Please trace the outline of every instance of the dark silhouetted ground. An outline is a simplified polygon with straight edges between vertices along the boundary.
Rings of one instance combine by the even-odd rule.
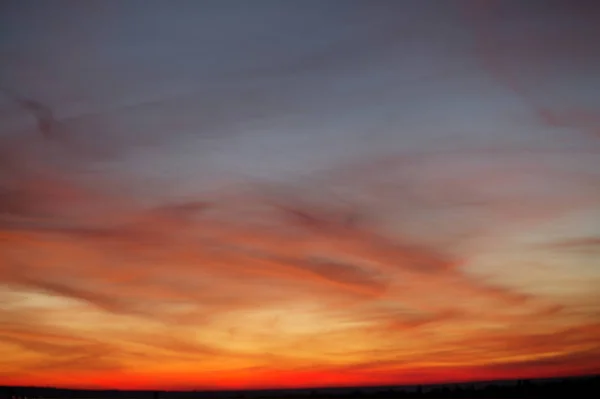
[[[368,398],[372,399],[397,398],[431,398],[435,399],[450,398],[474,398],[478,399],[497,398],[587,398],[600,397],[600,375],[594,376],[564,378],[464,383],[410,386],[360,387],[269,390],[227,391],[141,391],[119,390],[76,390],[53,388],[25,387],[1,387],[2,399],[43,399],[47,398],[100,399],[108,398],[121,399],[170,399],[215,398],[255,399],[264,398],[312,398],[316,399],[327,398]]]

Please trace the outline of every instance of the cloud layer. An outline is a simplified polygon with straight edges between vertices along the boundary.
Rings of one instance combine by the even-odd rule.
[[[332,1],[235,3],[230,9],[217,2],[36,3],[18,1],[3,5],[1,54],[9,61],[1,68],[0,133],[0,343],[0,384],[144,387],[231,387],[393,383],[587,373],[599,368],[600,309],[598,255],[600,187],[597,105],[598,61],[589,38],[596,29],[586,2],[530,4],[510,1],[429,3],[412,1]],[[511,15],[512,27],[500,22]]]

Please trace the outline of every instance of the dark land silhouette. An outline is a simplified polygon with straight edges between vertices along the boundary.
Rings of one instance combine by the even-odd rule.
[[[87,390],[38,387],[1,387],[2,399],[56,399],[63,398],[84,399],[103,398],[126,399],[160,399],[217,398],[253,399],[266,398],[364,398],[378,399],[391,398],[475,398],[479,399],[494,398],[587,398],[600,397],[600,375],[591,376],[543,379],[511,380],[421,385],[363,387],[314,388],[292,389],[234,390],[187,390],[183,391],[135,390]]]

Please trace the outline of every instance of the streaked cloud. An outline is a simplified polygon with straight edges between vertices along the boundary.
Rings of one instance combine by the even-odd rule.
[[[0,20],[4,32],[0,52],[7,61],[0,69],[0,347],[0,384],[198,388],[392,383],[587,373],[600,367],[597,247],[600,189],[598,127],[596,58],[589,33],[597,31],[586,2],[530,4],[501,2],[331,1],[278,3],[162,2],[55,3],[7,2]],[[499,23],[501,15],[510,16],[511,24]]]

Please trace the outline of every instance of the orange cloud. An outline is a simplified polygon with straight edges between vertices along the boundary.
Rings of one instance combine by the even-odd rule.
[[[600,277],[588,269],[594,255],[571,254],[540,293],[533,264],[515,259],[494,269],[492,260],[502,259],[493,246],[524,257],[541,246],[518,243],[522,232],[546,230],[544,224],[598,207],[598,176],[565,167],[561,153],[489,150],[369,159],[324,171],[317,177],[288,190],[263,184],[170,200],[144,197],[123,183],[107,180],[85,169],[87,153],[74,155],[78,142],[64,132],[52,112],[36,101],[21,99],[21,106],[33,113],[38,134],[0,142],[7,160],[0,181],[0,352],[8,354],[0,360],[0,384],[63,385],[77,387],[153,387],[174,388],[290,386],[426,382],[585,373],[600,368],[599,327],[600,302],[593,290]],[[551,244],[552,249],[596,245],[596,239]],[[550,264],[548,250],[537,261]]]
[[[245,221],[243,215],[236,221],[222,221],[210,212],[224,206],[209,199],[151,209],[140,208],[112,225],[63,223],[57,226],[46,216],[12,214],[12,223],[4,223],[1,276],[5,298],[1,311],[0,343],[12,353],[10,363],[2,364],[2,383],[62,384],[71,386],[178,387],[304,386],[311,384],[362,384],[449,380],[454,378],[504,376],[582,372],[598,365],[597,325],[574,315],[572,306],[549,297],[538,297],[469,273],[453,255],[386,235],[359,223],[351,224],[309,208],[273,207],[268,214],[270,227]],[[38,201],[43,202],[50,191],[36,185]],[[249,196],[241,201],[248,204],[258,200]]]

